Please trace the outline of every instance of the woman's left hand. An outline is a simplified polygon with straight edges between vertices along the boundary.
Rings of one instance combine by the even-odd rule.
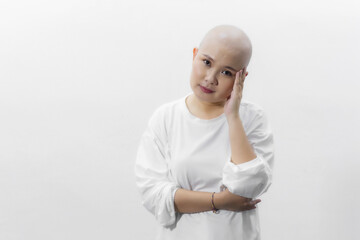
[[[224,106],[224,113],[225,113],[227,117],[234,116],[239,116],[239,109],[242,97],[243,88],[244,84],[245,78],[248,74],[248,72],[246,72],[246,68],[243,69],[236,73],[235,81],[234,82],[233,89]]]

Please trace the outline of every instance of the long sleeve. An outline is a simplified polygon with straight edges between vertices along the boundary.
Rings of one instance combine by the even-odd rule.
[[[223,185],[227,187],[230,192],[237,195],[249,198],[257,198],[268,190],[272,182],[272,174],[274,158],[274,145],[273,134],[264,111],[262,109],[260,112],[251,123],[247,136],[249,142],[253,148],[257,158],[241,164],[235,164],[230,161],[226,163],[223,169]]]
[[[161,121],[153,115],[149,122],[148,126],[141,138],[137,153],[134,171],[135,171],[136,183],[142,200],[142,204],[148,211],[154,215],[156,220],[164,227],[169,227],[175,223],[176,219],[176,215],[174,203],[174,197],[176,190],[181,187],[170,177],[170,171],[166,159],[166,143],[164,137],[164,131],[160,128]]]

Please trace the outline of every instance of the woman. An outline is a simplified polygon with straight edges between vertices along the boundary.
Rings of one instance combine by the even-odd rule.
[[[235,240],[260,240],[259,218],[256,204],[261,201],[258,197],[267,191],[271,183],[274,157],[273,136],[264,111],[260,106],[242,99],[242,94],[247,67],[251,57],[252,49],[250,40],[242,30],[230,25],[221,25],[212,29],[206,34],[199,47],[193,49],[193,60],[190,84],[193,92],[182,98],[159,106],[151,117],[147,128],[142,137],[138,150],[135,166],[136,181],[144,207],[153,214],[158,222],[157,239],[176,240],[194,239],[199,240],[220,239]]]

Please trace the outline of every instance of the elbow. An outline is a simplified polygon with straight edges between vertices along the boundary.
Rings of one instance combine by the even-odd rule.
[[[266,173],[263,173],[263,174],[246,179],[239,179],[239,181],[223,181],[223,183],[228,189],[231,193],[244,197],[249,198],[256,198],[260,196],[268,190],[272,183],[271,176]]]
[[[180,213],[177,213],[175,203],[175,194],[179,187],[178,185],[174,184],[170,184],[168,185],[167,185],[162,194],[162,195],[158,201],[155,208],[155,214],[156,222],[157,220],[160,224],[160,225],[166,228],[171,228],[176,225],[177,215]]]
[[[258,157],[250,166],[250,162],[247,166],[241,164],[235,165],[231,163],[227,163],[223,170],[223,183],[228,189],[232,193],[241,196],[249,198],[254,198],[258,197],[267,191],[270,186],[272,182],[272,173],[271,169],[266,162],[263,161],[261,157]]]
[[[177,184],[169,182],[161,182],[154,185],[146,191],[142,191],[141,195],[142,201],[142,205],[154,216],[156,221],[163,227],[170,228],[176,224],[177,214],[174,202],[174,196],[176,191],[179,187]]]
[[[264,194],[268,190],[272,183],[272,177],[271,173],[264,173],[265,176],[259,181],[258,185],[255,185],[253,190],[249,192],[249,198],[257,198]]]

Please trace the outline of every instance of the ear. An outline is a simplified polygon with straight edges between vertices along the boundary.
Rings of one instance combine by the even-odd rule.
[[[196,56],[198,51],[198,48],[194,47],[193,52],[193,61]]]

